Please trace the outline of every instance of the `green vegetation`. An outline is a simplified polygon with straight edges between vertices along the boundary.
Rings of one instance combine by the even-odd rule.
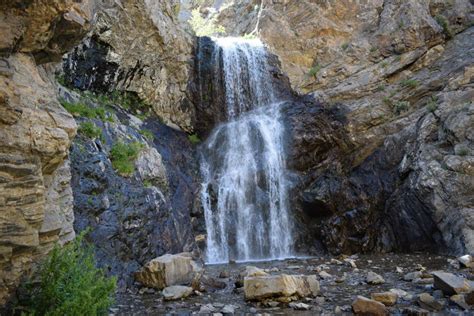
[[[389,96],[386,96],[383,98],[383,102],[386,104],[391,106],[392,105],[392,101],[390,97]]]
[[[342,49],[345,50],[349,47],[349,43],[343,43],[341,46]]]
[[[371,47],[370,50],[371,53],[374,53],[378,51],[378,48],[376,47]]]
[[[140,134],[144,136],[147,140],[152,141],[154,140],[154,135],[150,130],[144,129],[142,130],[140,130]]]
[[[388,62],[387,61],[383,61],[381,64],[382,67],[385,68],[388,66]]]
[[[134,171],[134,163],[138,156],[144,145],[138,142],[125,143],[120,141],[113,145],[110,152],[110,156],[112,163],[113,168],[122,176],[127,176],[131,175]]]
[[[416,88],[418,86],[419,82],[417,80],[413,79],[405,79],[400,82],[400,86],[405,87],[412,88]]]
[[[222,26],[216,24],[217,20],[217,16],[216,15],[208,19],[202,18],[199,7],[196,9],[192,10],[191,17],[189,22],[197,37],[198,36],[216,36],[225,33],[225,28]]]
[[[377,87],[377,91],[380,91],[378,92],[383,91],[385,90],[385,85],[381,84],[380,83]]]
[[[258,37],[253,33],[247,33],[242,36],[245,39],[257,39]]]
[[[308,76],[316,78],[316,77],[318,73],[321,69],[322,67],[318,64],[316,64],[316,65],[310,68],[307,74]]]
[[[465,156],[469,154],[469,150],[465,147],[461,148],[460,147],[457,151],[457,155],[461,156]]]
[[[24,315],[107,315],[107,310],[113,303],[113,297],[116,285],[115,277],[110,278],[106,277],[103,270],[96,268],[93,248],[84,241],[84,232],[73,241],[62,247],[56,245],[39,267],[37,274],[23,285],[24,293],[28,293],[27,297],[20,299],[18,305],[15,309]]]
[[[201,141],[197,135],[198,134],[192,134],[188,136],[189,141],[193,144],[197,144],[201,142],[199,141]]]
[[[443,28],[443,31],[445,35],[448,39],[452,38],[454,35],[454,33],[451,28],[448,21],[445,17],[441,15],[437,15],[435,18],[436,22]]]
[[[426,105],[429,112],[435,112],[437,110],[438,106],[437,101],[438,101],[437,97],[433,96],[429,100]]]
[[[93,139],[96,138],[101,138],[102,134],[102,129],[96,126],[93,122],[88,121],[86,122],[82,122],[79,127],[79,133],[80,133],[88,137]]]
[[[144,180],[143,183],[143,184],[145,188],[149,188],[153,186],[152,182],[151,181],[147,179],[148,180]]]
[[[106,118],[106,110],[101,107],[95,108],[88,105],[82,102],[72,103],[65,100],[61,98],[60,102],[63,107],[74,116],[79,117],[83,117],[92,119],[97,118],[103,120]]]
[[[394,113],[398,115],[406,111],[410,108],[410,102],[406,101],[399,101],[394,104],[393,109]]]

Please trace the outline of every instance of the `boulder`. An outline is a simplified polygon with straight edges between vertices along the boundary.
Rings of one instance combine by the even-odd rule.
[[[167,254],[154,259],[149,262],[139,271],[134,274],[135,279],[144,285],[150,287],[160,289],[173,285],[188,284],[192,281],[194,274],[198,268],[191,258],[192,257],[181,254],[172,255],[171,254]]]
[[[396,293],[392,292],[384,292],[380,293],[372,293],[371,296],[372,299],[382,303],[387,306],[392,306],[396,304],[398,297],[398,296]]]
[[[178,285],[172,285],[174,286],[170,286],[163,289],[162,293],[164,300],[176,300],[190,296],[193,292],[193,290],[191,287]]]
[[[419,295],[418,299],[418,303],[422,308],[427,309],[433,311],[438,311],[444,308],[444,302],[435,299],[434,297],[427,293],[423,293]]]
[[[454,274],[441,271],[437,271],[432,273],[434,277],[434,288],[442,290],[445,295],[451,295],[469,292],[470,288],[470,284],[464,278],[454,275]]]
[[[366,315],[375,316],[388,315],[388,312],[385,306],[381,303],[374,300],[372,300],[362,296],[359,296],[353,301],[352,306],[353,312],[357,315]]]
[[[320,290],[318,281],[315,275],[303,276],[305,275],[291,275],[281,274],[283,275],[244,277],[244,289],[245,299],[257,301],[269,298],[285,298],[291,301],[294,298],[299,298],[311,296],[316,296]]]
[[[465,255],[458,258],[459,263],[464,267],[469,267],[474,266],[473,259],[471,255]]]
[[[461,294],[456,294],[450,297],[450,301],[457,305],[458,306],[465,310],[467,310],[469,309],[469,305],[467,304],[465,300],[465,296]]]
[[[385,281],[383,277],[371,271],[369,271],[367,275],[366,280],[367,283],[372,285],[376,285],[385,283]]]

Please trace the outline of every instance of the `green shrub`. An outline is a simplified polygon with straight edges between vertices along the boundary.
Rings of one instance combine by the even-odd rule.
[[[343,43],[341,46],[342,49],[345,50],[349,47],[349,43]]]
[[[152,141],[154,140],[154,135],[150,130],[144,129],[142,130],[140,130],[140,134],[144,136],[147,140]]]
[[[79,133],[80,133],[88,137],[93,139],[96,138],[100,138],[102,135],[102,129],[98,127],[92,122],[86,121],[88,122],[82,122],[79,127]]]
[[[84,241],[84,232],[73,241],[62,247],[56,245],[45,260],[39,267],[38,272],[33,279],[28,280],[23,286],[22,292],[26,292],[29,296],[19,301],[19,309],[24,310],[22,314],[39,315],[107,315],[107,310],[113,303],[113,297],[116,286],[116,277],[107,278],[103,270],[96,268],[93,248]]]
[[[209,19],[202,18],[199,8],[196,9],[192,10],[191,14],[191,18],[189,22],[197,37],[198,36],[213,36],[225,33],[225,28],[222,26],[216,24],[217,20],[217,15]]]
[[[74,116],[79,117],[83,117],[93,119],[93,118],[97,118],[103,120],[106,118],[106,110],[103,108],[99,107],[97,108],[91,107],[82,102],[72,103],[67,101],[61,98],[60,102],[63,107]]]
[[[144,145],[138,142],[125,143],[120,141],[113,145],[110,152],[110,156],[112,163],[113,168],[122,176],[127,176],[131,175],[134,171],[134,163],[138,156]]]
[[[253,33],[245,33],[242,37],[242,38],[247,39],[257,39],[258,37]]]
[[[379,84],[377,87],[377,91],[380,91],[378,92],[383,91],[385,90],[385,86],[383,84]]]
[[[400,114],[403,112],[407,111],[410,107],[410,102],[406,101],[399,101],[395,103],[394,106],[393,110],[395,114],[399,115]]]
[[[400,82],[400,85],[403,87],[416,88],[418,86],[419,82],[417,80],[413,79],[405,79]]]
[[[385,68],[388,66],[388,62],[387,61],[383,61],[381,64],[382,67]]]
[[[430,100],[428,101],[426,105],[429,112],[435,112],[437,109],[438,108],[437,99],[436,97],[432,96]]]
[[[193,134],[188,136],[189,141],[193,144],[197,144],[201,141],[197,135],[198,134]]]
[[[307,74],[312,77],[316,78],[316,77],[318,73],[321,69],[322,67],[318,64],[316,64],[316,65],[310,68]]]
[[[435,18],[436,22],[443,28],[443,31],[447,38],[449,39],[453,37],[454,35],[454,33],[451,28],[448,21],[445,17],[441,15],[437,15]]]

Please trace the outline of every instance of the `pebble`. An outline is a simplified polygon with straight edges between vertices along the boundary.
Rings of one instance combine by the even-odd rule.
[[[307,304],[303,303],[295,303],[293,302],[288,305],[289,307],[294,309],[297,310],[307,310],[311,309],[311,306]]]
[[[325,271],[321,271],[320,273],[319,271],[319,276],[323,279],[327,279],[332,278],[332,275],[328,273]]]
[[[383,277],[374,272],[370,271],[367,274],[366,281],[368,284],[375,285],[386,283]]]
[[[223,309],[222,308],[222,313],[225,314],[234,314],[236,309],[240,308],[239,307],[234,305],[228,304],[230,305],[225,305]]]

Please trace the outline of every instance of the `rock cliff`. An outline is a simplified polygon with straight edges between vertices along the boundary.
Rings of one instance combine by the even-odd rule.
[[[313,221],[307,232],[309,244],[317,245],[316,240],[320,240],[325,248],[335,253],[343,252],[428,250],[455,253],[473,251],[473,200],[472,161],[473,145],[470,131],[474,125],[472,114],[473,46],[470,40],[473,30],[474,9],[471,1],[373,1],[225,1],[206,4],[214,7],[220,23],[234,34],[250,33],[258,26],[258,34],[279,58],[284,72],[288,74],[293,88],[302,93],[308,93],[324,104],[319,110],[311,102],[286,109],[292,146],[289,163],[299,174],[295,203],[301,211],[303,222]]]
[[[65,242],[74,238],[73,223],[74,219],[69,164],[67,160],[69,145],[76,132],[76,125],[72,117],[59,104],[54,86],[46,70],[40,65],[46,62],[59,60],[62,54],[72,47],[87,32],[94,8],[92,4],[87,1],[80,3],[73,1],[7,1],[0,4],[0,23],[2,31],[0,38],[0,237],[0,305],[4,303],[16,286],[24,272],[30,269],[32,263],[40,260],[57,241]]]

